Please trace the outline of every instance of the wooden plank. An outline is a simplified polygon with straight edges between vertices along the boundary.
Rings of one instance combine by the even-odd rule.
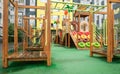
[[[102,12],[98,11],[100,12],[96,12],[93,14],[107,14],[107,12]]]
[[[107,31],[108,37],[107,35],[108,39],[108,43],[107,54],[107,60],[108,62],[112,62],[112,52],[111,51],[113,47],[112,42],[112,38],[111,33],[113,36],[112,32],[113,34],[112,24],[111,20],[112,21],[111,17],[112,19],[111,12],[111,8],[112,10],[111,3],[110,4],[109,0],[107,2]]]
[[[101,55],[106,56],[107,56],[107,51],[99,50],[95,49],[97,50],[93,50],[92,53]]]
[[[45,10],[45,6],[34,6],[22,5],[18,5],[18,8],[27,8],[34,9],[38,9]]]
[[[23,17],[23,19],[35,19],[38,20],[36,19],[41,20],[44,18],[34,17],[25,17],[27,16]]]
[[[18,54],[18,2],[16,0],[15,5],[15,19],[14,22],[15,20],[14,29],[14,53]]]
[[[94,14],[90,13],[89,18],[89,26],[90,30],[89,28],[90,36],[90,56],[93,56],[92,49],[93,51],[93,45],[92,47],[93,39],[93,15]]]
[[[79,13],[78,18],[78,33],[80,30],[80,21],[81,15]]]
[[[44,46],[45,48],[45,32],[44,30],[41,38],[41,46],[42,46],[44,51],[45,51]],[[43,24],[42,28],[45,29],[45,25],[46,25],[45,19],[43,19]]]
[[[120,3],[120,0],[108,0],[109,2],[116,3]]]
[[[14,0],[9,0],[11,4],[15,7],[15,5]]]
[[[2,64],[3,68],[7,68],[8,67],[8,63],[7,59],[8,55],[8,0],[3,0],[3,9],[4,7],[3,12],[3,39],[2,52]]]
[[[23,37],[23,52],[25,49],[25,34]],[[23,30],[25,30],[25,20],[23,18],[24,27],[23,25]]]
[[[47,57],[47,65],[50,66],[51,64],[51,56],[50,52],[51,48],[51,4],[50,0],[47,0],[47,13],[49,13],[47,16],[47,34],[48,32],[47,37],[47,50],[48,48],[47,52],[48,50]]]
[[[26,37],[29,35],[28,32],[28,20],[24,20],[27,21],[25,23],[25,27],[26,35],[27,35],[25,38],[25,44],[26,42],[25,47],[28,47],[28,37]]]

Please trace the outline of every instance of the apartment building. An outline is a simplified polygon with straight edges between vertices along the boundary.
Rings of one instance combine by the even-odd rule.
[[[3,0],[0,0],[0,39],[1,39],[3,32],[2,34],[3,28]]]
[[[59,11],[61,10],[53,10],[55,9],[51,10],[51,24],[54,24],[54,21],[58,20],[59,18],[60,22],[58,26],[59,29],[62,29],[62,21],[65,17],[64,12],[63,10]],[[47,1],[48,0],[37,0],[37,6],[44,6]],[[45,14],[44,15],[45,11],[43,10],[37,10],[37,17],[43,17]],[[50,0],[52,1],[65,2],[73,2],[73,0]],[[37,28],[40,28],[42,24],[42,21],[37,20]],[[56,26],[57,25],[54,25],[50,28],[53,30],[55,30]],[[72,19],[72,13],[70,13],[71,21]],[[60,8],[58,7],[62,7],[58,5],[57,7]]]

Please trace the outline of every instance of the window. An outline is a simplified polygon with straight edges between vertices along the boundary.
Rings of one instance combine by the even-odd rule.
[[[58,20],[59,18],[59,16],[55,15],[50,17],[52,18],[50,19],[54,20]]]
[[[46,3],[48,1],[46,0],[40,0],[40,2],[42,2]]]
[[[30,5],[35,6],[35,0],[30,0]]]
[[[2,28],[0,28],[0,36],[2,36],[3,35]]]
[[[35,26],[35,20],[34,19],[30,19],[30,25]],[[35,15],[30,15],[30,17],[35,17]]]
[[[103,2],[102,0],[101,5],[105,5],[104,0]]]
[[[70,0],[63,0],[63,2],[70,2]]]
[[[19,3],[24,3],[24,0],[19,0]]]
[[[0,27],[2,23],[2,19],[0,17]]]
[[[42,14],[41,13],[40,18],[43,18],[45,16]]]
[[[97,16],[97,21],[96,19],[97,23],[98,28],[100,26],[99,23],[99,16]]]
[[[80,3],[80,0],[73,0],[73,2]]]

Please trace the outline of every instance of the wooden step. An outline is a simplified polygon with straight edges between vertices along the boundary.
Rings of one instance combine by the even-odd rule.
[[[28,47],[24,49],[27,49],[25,50],[32,51],[42,51],[43,49],[43,47]]]

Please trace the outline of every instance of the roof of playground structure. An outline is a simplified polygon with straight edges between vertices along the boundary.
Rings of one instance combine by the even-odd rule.
[[[87,12],[92,12],[93,13],[98,12],[107,7],[106,5],[101,5],[87,4],[77,3],[71,2],[73,3],[65,2],[61,2],[51,1],[52,6],[50,7],[54,10],[65,10],[74,11]]]

